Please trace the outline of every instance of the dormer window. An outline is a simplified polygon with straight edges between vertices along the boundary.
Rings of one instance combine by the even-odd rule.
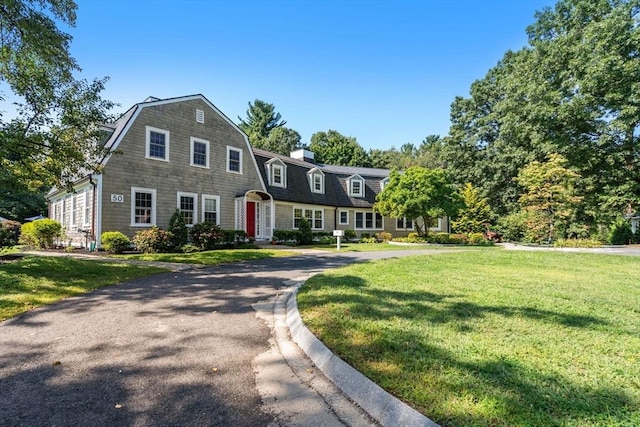
[[[286,188],[287,185],[286,180],[286,166],[280,159],[274,158],[265,163],[266,164],[269,182],[271,186]]]
[[[380,181],[380,186],[381,192],[389,183],[389,178],[387,177]]]
[[[324,185],[325,181],[324,178],[324,174],[319,168],[314,168],[308,172],[310,187],[311,191],[314,193],[324,194]]]
[[[354,197],[364,197],[365,191],[365,186],[364,179],[358,175],[354,175],[348,179],[349,196]]]

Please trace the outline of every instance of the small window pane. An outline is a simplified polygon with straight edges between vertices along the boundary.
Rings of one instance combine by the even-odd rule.
[[[356,212],[355,217],[355,228],[362,229],[363,227],[363,213],[361,212]]]
[[[340,223],[343,224],[348,224],[348,212],[346,211],[341,211],[340,214]]]
[[[314,228],[317,229],[322,229],[323,217],[323,211],[321,210],[315,210],[314,213]]]
[[[152,204],[152,193],[135,192],[135,213],[135,224],[151,224]]]
[[[234,150],[229,150],[229,170],[235,172],[239,172],[240,170],[240,151]]]
[[[193,146],[193,164],[201,166],[207,166],[207,144],[199,142],[194,141]]]
[[[195,204],[193,196],[180,196],[180,210],[185,220],[186,224],[194,224],[194,204]]]
[[[157,132],[150,131],[149,150],[149,156],[154,157],[165,159],[165,134]]]

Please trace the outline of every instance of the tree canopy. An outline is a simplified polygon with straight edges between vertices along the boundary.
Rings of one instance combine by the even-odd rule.
[[[109,121],[108,111],[114,104],[101,98],[100,93],[104,88],[105,79],[90,82],[75,79],[73,73],[80,69],[69,53],[70,35],[59,29],[50,15],[63,24],[74,27],[76,18],[76,4],[72,1],[43,0],[38,2],[11,0],[0,5],[0,80],[6,83],[15,101],[16,116],[8,120],[0,116],[0,195],[3,199],[16,200],[21,194],[40,193],[52,185],[67,185],[80,173],[94,171],[105,151],[100,143],[102,135],[99,125]],[[21,211],[16,206],[11,206],[8,211]]]
[[[345,136],[334,130],[330,130],[326,132],[322,131],[312,135],[310,144],[308,148],[315,154],[315,160],[319,163],[347,166],[368,166],[368,159],[367,154],[363,148],[357,143],[356,138]]]
[[[413,218],[418,235],[428,235],[428,229],[436,219],[446,215],[455,216],[462,205],[460,197],[455,189],[448,180],[442,169],[429,169],[417,166],[409,167],[404,173],[394,171],[390,174],[389,183],[385,185],[384,190],[377,195],[374,209],[383,215],[395,218]]]
[[[586,188],[585,200],[589,205],[593,221],[625,211],[637,211],[640,207],[639,153],[640,87],[637,83],[640,72],[640,28],[639,24],[640,2],[636,0],[560,0],[553,9],[547,8],[536,14],[536,21],[527,30],[530,45],[516,52],[507,52],[501,61],[481,79],[473,83],[468,98],[456,97],[451,108],[451,128],[443,148],[443,157],[449,173],[458,183],[473,182],[490,201],[497,213],[503,214],[517,210],[522,189],[514,179],[524,166],[534,161],[543,162],[550,153],[561,153],[582,177]]]

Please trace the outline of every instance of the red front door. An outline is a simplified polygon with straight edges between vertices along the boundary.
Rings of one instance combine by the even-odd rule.
[[[255,238],[255,217],[256,219],[255,211],[256,207],[255,202],[251,202],[247,201],[246,206],[246,228],[247,236]]]

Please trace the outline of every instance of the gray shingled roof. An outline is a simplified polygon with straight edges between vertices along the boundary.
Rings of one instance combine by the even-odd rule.
[[[255,148],[253,150],[260,172],[267,187],[267,191],[277,200],[298,203],[341,207],[370,208],[374,205],[376,195],[381,191],[380,183],[384,178],[389,176],[389,170],[370,168],[336,166],[332,165],[316,164]],[[267,171],[266,162],[276,158],[286,164],[287,188],[278,187],[270,185]],[[325,174],[325,194],[320,194],[312,192],[309,184],[307,172],[317,167]],[[347,180],[354,175],[360,175],[365,180],[365,197],[361,198],[348,196]]]

